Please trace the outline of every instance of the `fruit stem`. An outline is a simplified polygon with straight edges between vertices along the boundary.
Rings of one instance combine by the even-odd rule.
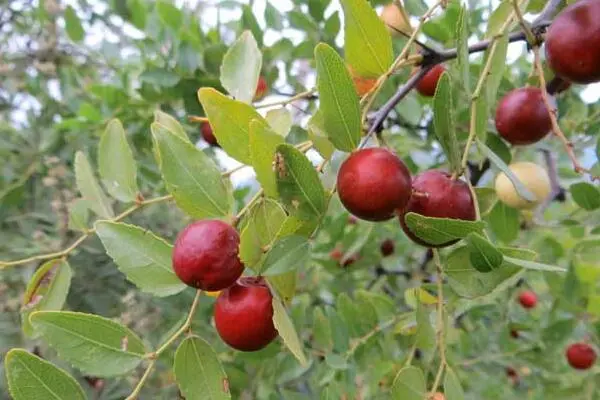
[[[209,122],[209,120],[207,117],[203,117],[192,115],[188,116],[188,118],[189,122],[196,122],[200,123]]]
[[[234,218],[232,224],[234,227],[238,227],[237,226],[241,220],[241,219],[258,200],[261,199],[264,192],[262,188],[261,188],[251,199],[238,213]]]
[[[258,109],[271,107],[278,106],[284,106],[295,101],[305,99],[310,100],[316,92],[316,88],[314,88],[307,91],[299,93],[287,99],[280,101],[264,104],[256,105],[255,108]]]
[[[443,373],[447,364],[446,355],[445,332],[444,313],[443,278],[443,270],[438,249],[432,249],[434,261],[436,266],[437,278],[436,276],[437,286],[437,341],[439,350],[440,362],[432,388],[430,392],[431,395],[435,394],[440,384]]]

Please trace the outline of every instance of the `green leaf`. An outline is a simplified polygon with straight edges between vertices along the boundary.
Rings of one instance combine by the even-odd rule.
[[[147,15],[147,11],[142,0],[127,0],[127,4],[129,9],[131,13],[131,17],[130,19],[134,26],[139,29],[143,31],[146,25]]]
[[[411,212],[406,214],[405,221],[409,229],[424,241],[433,245],[441,245],[457,239],[462,239],[472,232],[481,232],[484,228],[486,224],[482,221],[470,221],[453,219],[426,217],[416,213]]]
[[[385,25],[368,2],[364,0],[341,0],[345,19],[345,48],[346,60],[358,75],[365,77],[378,77],[387,71],[393,61],[392,41]]]
[[[477,140],[477,144],[486,157],[488,157],[493,164],[505,173],[515,188],[518,194],[524,199],[530,201],[536,201],[535,195],[525,187],[521,181],[516,177],[505,163],[488,147],[481,141]]]
[[[180,76],[174,72],[170,70],[164,68],[154,67],[149,67],[139,76],[139,80],[148,84],[156,86],[170,88],[175,86],[180,80]]]
[[[326,352],[331,352],[333,345],[331,328],[329,320],[325,315],[320,307],[315,307],[313,310],[313,316],[312,321],[313,325],[312,330],[314,339],[314,343],[318,349],[320,349]]]
[[[320,99],[320,109],[323,119],[323,125],[331,142],[337,149],[348,152],[353,151],[359,145],[361,134],[360,109],[358,96],[348,70],[342,59],[333,48],[326,44],[321,43],[315,47],[315,57],[317,68],[317,83]]]
[[[265,118],[272,130],[283,137],[287,136],[293,124],[292,117],[291,113],[284,107],[275,109],[269,110],[266,114]]]
[[[478,203],[479,210],[481,215],[487,215],[491,210],[497,202],[497,198],[496,193],[494,188],[486,187],[475,187],[475,195],[477,199]]]
[[[277,147],[275,175],[276,175],[278,192],[283,202],[292,209],[299,218],[311,220],[319,217],[326,211],[327,205],[325,193],[317,172],[310,162],[301,152],[290,145],[286,144],[282,144]]]
[[[257,180],[261,185],[266,195],[270,197],[278,197],[276,176],[273,172],[273,164],[277,147],[285,142],[284,138],[280,135],[276,133],[268,126],[259,120],[252,120],[250,123],[249,141],[251,161],[255,171]]]
[[[242,5],[242,16],[241,20],[242,24],[241,24],[243,29],[249,29],[258,43],[259,46],[262,46],[263,42],[263,32],[253,12],[251,7],[248,5]]]
[[[110,218],[115,217],[109,201],[97,181],[93,173],[92,168],[87,158],[83,152],[77,151],[75,158],[75,166],[76,184],[82,196],[87,203],[90,209],[99,216],[103,218]]]
[[[44,340],[58,352],[59,357],[75,366],[75,367],[88,374],[100,377],[108,377],[121,375],[133,369],[142,361],[145,351],[142,341],[129,329],[113,321],[96,315],[80,313],[59,311],[39,311],[31,314],[30,321],[35,330],[39,332]]]
[[[211,346],[204,340],[197,336],[189,336],[180,344],[176,351],[174,361],[174,371],[176,380],[183,396],[188,400],[200,400],[208,399],[212,400],[231,399],[231,395],[229,389],[229,381],[219,360],[217,355]]]
[[[105,131],[100,140],[98,154],[99,170],[102,181],[108,193],[118,200],[125,202],[131,202],[135,201],[139,190],[136,182],[137,172],[136,166],[131,149],[127,141],[125,132],[121,123],[118,119],[113,119],[109,123]]]
[[[577,205],[586,210],[594,210],[600,207],[600,190],[595,186],[591,184],[584,182],[580,182],[571,185],[569,189],[573,198]]]
[[[160,156],[160,169],[168,190],[173,196],[178,206],[189,215],[198,219],[214,217],[221,217],[230,215],[233,205],[233,199],[232,190],[229,181],[224,180],[218,167],[210,157],[190,143],[183,140],[163,126],[155,122],[151,126],[154,142]]]
[[[503,261],[503,256],[501,252],[494,247],[495,246],[482,236],[472,231],[466,238],[467,246],[469,250],[469,255],[472,266],[480,272],[489,272],[499,267]]]
[[[157,109],[154,114],[154,121],[159,123],[172,133],[178,136],[182,139],[186,141],[191,142],[187,134],[182,126],[175,118],[168,114]]]
[[[452,86],[450,76],[446,71],[441,76],[437,85],[433,102],[434,116],[434,125],[436,136],[442,147],[448,159],[451,171],[460,171],[461,157],[456,136],[454,116],[454,110],[452,100]]]
[[[23,299],[23,305],[21,309],[22,328],[24,333],[28,336],[35,336],[35,333],[29,321],[29,316],[32,312],[39,311],[52,311],[62,309],[69,291],[72,276],[72,272],[70,266],[65,260],[57,259],[44,263],[35,273],[28,284]]]
[[[237,39],[224,56],[220,71],[221,74],[220,79],[223,86],[235,99],[245,103],[251,103],[254,97],[262,65],[262,55],[259,49],[256,41],[250,31],[244,31],[241,36]]]
[[[418,348],[426,350],[430,350],[435,347],[436,339],[435,331],[431,323],[430,317],[430,313],[420,300],[417,304],[416,316],[417,328],[416,336],[415,340]]]
[[[499,201],[498,201],[487,217],[487,221],[491,230],[497,238],[506,243],[510,243],[518,237],[520,227],[519,222],[519,211],[510,207]]]
[[[444,378],[444,392],[446,400],[464,400],[465,398],[464,392],[460,381],[454,370],[448,367],[446,370]]]
[[[274,288],[285,304],[289,304],[294,295],[296,290],[297,280],[297,275],[296,271],[292,271],[287,273],[278,275],[273,275],[268,277],[267,280],[272,286]]]
[[[276,30],[280,30],[284,28],[282,16],[276,7],[274,7],[271,3],[267,2],[266,5],[264,18],[267,26],[271,28]]]
[[[301,342],[291,320],[286,311],[285,307],[279,299],[273,296],[272,305],[274,311],[273,320],[274,325],[280,336],[287,347],[304,368],[308,363],[303,351]]]
[[[166,0],[159,0],[156,5],[156,9],[159,17],[162,23],[167,26],[171,27],[173,30],[178,31],[182,27],[182,23],[183,17],[182,12],[175,6]]]
[[[65,28],[70,39],[76,42],[80,42],[84,37],[85,33],[80,20],[75,11],[73,7],[70,4],[65,10],[64,16],[65,20]]]
[[[247,104],[234,100],[230,99],[212,88],[201,88],[198,92],[199,99],[210,121],[214,133],[220,145],[230,156],[243,163],[251,165],[252,161],[249,145],[249,125],[252,120],[257,120],[267,126],[267,123],[254,108]]]
[[[502,1],[496,9],[492,13],[489,18],[486,32],[485,37],[487,38],[491,38],[499,34],[503,33],[502,27],[508,19],[513,13],[513,5],[512,1]],[[510,30],[510,25],[508,27]]]
[[[475,298],[483,296],[509,288],[521,277],[524,271],[522,268],[509,264],[505,262],[498,268],[486,273],[479,272],[471,265],[470,258],[470,252],[467,246],[463,246],[456,249],[448,256],[444,270],[448,277],[448,281],[452,289],[458,296],[468,298]]]
[[[286,218],[286,213],[280,204],[271,199],[263,198],[250,209],[247,220],[248,222],[241,232],[240,240],[239,253],[240,259],[246,266],[254,269],[261,260],[263,253],[263,248],[270,247],[276,239],[279,231]]]
[[[475,132],[476,137],[482,140],[487,140],[488,118],[489,110],[487,102],[486,96],[479,96],[475,101],[475,122],[474,126]]]
[[[457,56],[457,60],[463,83],[466,93],[470,93],[470,68],[468,46],[468,38],[470,34],[469,27],[469,13],[467,7],[461,6],[457,24],[456,26]]]
[[[568,271],[564,268],[527,260],[511,257],[506,257],[505,255],[504,259],[506,263],[533,270],[555,272],[566,272]]]
[[[497,247],[498,250],[505,256],[517,258],[527,260],[534,260],[537,258],[537,254],[535,251],[527,249],[516,247]]]
[[[425,377],[421,369],[410,366],[401,369],[396,376],[393,382],[391,390],[391,399],[396,400],[422,400],[426,397],[427,391]]]
[[[335,149],[329,138],[324,126],[324,121],[323,114],[320,109],[313,114],[308,123],[308,135],[314,146],[324,159],[330,159]]]
[[[9,392],[13,400],[85,400],[86,396],[81,387],[74,378],[65,371],[23,349],[15,349],[10,350],[6,355],[5,360],[5,366]]]
[[[485,89],[487,104],[494,105],[497,99],[497,92],[502,80],[502,77],[506,69],[506,60],[509,41],[508,40],[508,35],[506,34],[497,39],[497,43],[488,50],[484,59],[484,64],[492,56],[491,67],[488,74],[484,79],[486,84]],[[487,113],[487,106],[486,108],[486,115]]]
[[[187,287],[181,282],[173,271],[171,258],[172,248],[167,242],[156,236],[150,231],[136,226],[123,223],[104,221],[100,221],[95,224],[97,234],[101,240],[108,254],[113,260],[121,272],[125,274],[127,278],[144,292],[151,293],[160,297],[172,295],[180,292]]]
[[[73,201],[69,206],[69,220],[68,225],[69,229],[82,231],[86,231],[88,229],[89,211],[89,207],[87,201],[80,198]]]
[[[280,274],[292,271],[304,269],[310,258],[310,246],[307,238],[302,236],[287,236],[277,241],[269,251],[266,256],[261,273],[268,276]]]

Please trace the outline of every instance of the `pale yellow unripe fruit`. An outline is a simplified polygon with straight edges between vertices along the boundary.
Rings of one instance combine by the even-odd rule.
[[[517,162],[509,165],[509,168],[512,172],[523,184],[528,190],[534,194],[537,200],[535,202],[531,202],[519,196],[514,186],[507,176],[502,172],[496,177],[495,186],[496,193],[500,201],[511,207],[519,209],[530,209],[535,207],[545,200],[549,195],[551,190],[550,179],[545,169],[534,163],[528,162]]]
[[[404,12],[397,5],[393,4],[389,4],[384,6],[380,17],[385,24],[388,30],[393,36],[397,36],[401,35],[401,33],[392,28],[393,27],[402,32],[408,35],[412,34],[412,28]]]

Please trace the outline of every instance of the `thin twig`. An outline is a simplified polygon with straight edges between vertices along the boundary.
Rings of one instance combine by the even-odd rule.
[[[264,104],[256,105],[255,108],[257,109],[278,106],[283,106],[296,101],[301,100],[313,100],[316,89],[312,89],[307,91],[297,94],[287,99],[280,101]]]
[[[132,392],[125,400],[133,400],[137,399],[143,386],[151,374],[158,358],[177,338],[187,331],[191,326],[202,292],[198,289],[189,311],[186,320],[183,325],[154,352],[147,354],[145,358],[150,359],[150,361],[142,377]]]
[[[588,173],[590,172],[580,164],[574,152],[573,145],[566,137],[559,126],[557,118],[557,108],[550,102],[550,97],[546,89],[546,82],[539,52],[539,47],[535,46],[533,49],[534,57],[534,64],[540,83],[540,87],[544,103],[548,111],[551,121],[553,134],[562,142],[564,148],[572,162],[575,172],[580,173]],[[592,176],[593,180],[600,178],[598,177]]]
[[[369,339],[380,332],[384,331],[398,322],[404,318],[410,315],[412,313],[405,313],[403,314],[397,315],[391,319],[380,324],[364,335],[354,340],[352,344],[346,353],[345,356],[346,359],[350,358],[356,351],[360,347],[366,343]]]

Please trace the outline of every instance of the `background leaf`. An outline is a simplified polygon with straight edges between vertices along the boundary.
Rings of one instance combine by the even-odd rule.
[[[154,143],[160,155],[160,168],[168,190],[173,196],[178,206],[189,215],[199,219],[203,218],[220,217],[230,215],[233,205],[233,199],[230,184],[223,179],[220,171],[211,158],[190,143],[186,142],[161,125],[155,122],[151,127]]]
[[[112,208],[108,199],[102,190],[94,175],[90,164],[85,154],[80,151],[76,153],[75,160],[75,171],[77,186],[82,196],[87,202],[90,209],[99,216],[105,218],[112,218],[114,215]]]
[[[31,314],[30,320],[34,328],[50,346],[54,348],[62,359],[69,362],[82,371],[89,374],[101,377],[109,377],[123,374],[135,368],[141,361],[145,352],[144,344],[134,333],[124,326],[105,318],[96,315],[71,312],[49,311],[40,311]]]
[[[23,349],[12,349],[6,354],[5,361],[6,373],[10,392],[13,400],[28,400],[41,399],[64,400],[82,400],[86,399],[85,393],[75,379],[66,372],[61,369]]]
[[[179,346],[175,354],[174,367],[175,377],[182,394],[187,400],[204,399],[216,400],[223,399],[230,399],[229,385],[227,377],[219,360],[216,353],[206,341],[196,336],[189,336]]]
[[[401,369],[396,376],[393,383],[392,388],[391,398],[395,400],[423,400],[427,392],[425,378],[422,370],[416,367],[409,366]]]
[[[69,4],[65,10],[64,19],[65,17],[65,28],[71,40],[78,42],[82,41],[85,35],[81,22],[79,18],[76,13],[75,9]]]
[[[105,131],[100,140],[99,145],[98,156],[99,170],[102,181],[108,193],[118,200],[125,202],[134,202],[139,189],[136,182],[137,172],[135,161],[131,149],[128,144],[123,126],[119,120],[115,119],[109,122]]]
[[[580,182],[571,185],[569,189],[574,201],[582,208],[586,210],[594,210],[600,207],[600,190],[593,185],[585,182]]]
[[[460,381],[456,373],[451,368],[447,368],[445,373],[444,380],[444,393],[447,400],[464,400],[465,398],[464,392]]]
[[[104,246],[107,253],[113,260],[121,272],[125,274],[129,280],[145,292],[160,296],[167,296],[179,293],[187,287],[180,281],[173,271],[171,258],[172,248],[169,244],[149,231],[133,225],[115,222],[101,221],[96,224],[96,231]]]
[[[223,86],[235,99],[245,103],[250,103],[254,97],[262,64],[262,55],[255,40],[250,31],[245,31],[234,43],[229,49],[225,55],[221,67],[221,82]]]
[[[350,75],[343,61],[334,49],[322,42],[315,49],[315,58],[317,66],[317,83],[320,99],[320,108],[323,120],[323,125],[330,140],[337,149],[348,152],[354,150],[358,145],[361,135],[359,100]]]

